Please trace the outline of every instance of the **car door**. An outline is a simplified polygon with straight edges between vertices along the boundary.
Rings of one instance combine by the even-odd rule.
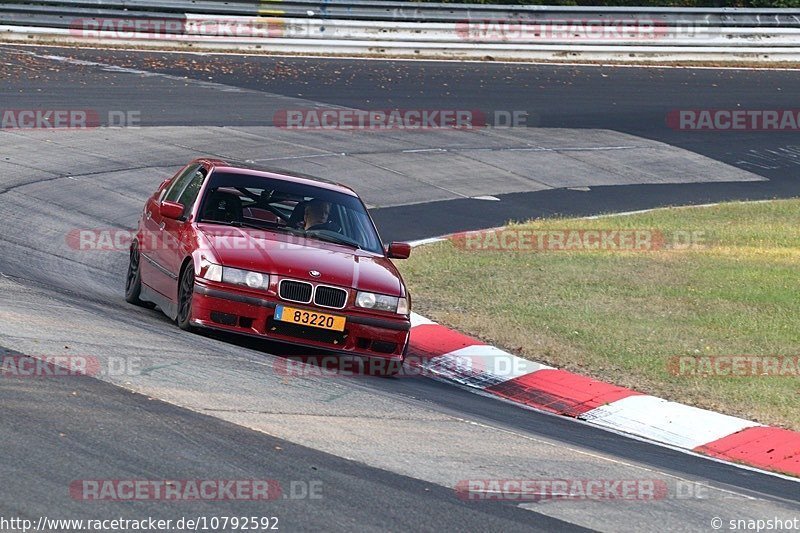
[[[160,214],[160,205],[162,201],[177,201],[183,191],[199,169],[201,165],[195,164],[188,166],[173,179],[171,184],[160,198],[148,201],[145,210],[142,239],[140,248],[142,276],[143,283],[165,296],[170,296],[171,290],[175,283],[172,273],[164,263],[165,254],[162,253],[165,246],[164,231],[166,227],[165,217]]]
[[[163,245],[159,251],[158,259],[168,272],[171,284],[166,295],[172,300],[177,302],[180,269],[184,259],[190,252],[194,245],[193,241],[195,237],[189,218],[208,172],[201,167],[195,170],[191,178],[181,192],[176,201],[184,206],[183,216],[179,219],[170,219],[162,216],[161,223],[163,227],[162,234]]]

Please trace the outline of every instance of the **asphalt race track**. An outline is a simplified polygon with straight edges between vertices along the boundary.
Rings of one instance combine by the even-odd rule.
[[[732,185],[728,183],[682,187],[634,185],[609,191],[599,187],[585,194],[571,194],[576,191],[510,196],[502,206],[481,205],[479,214],[471,202],[457,201],[448,206],[449,217],[430,216],[441,211],[439,204],[411,211],[414,216],[424,216],[425,226],[409,228],[392,209],[375,214],[386,238],[416,238],[429,233],[441,234],[460,229],[497,226],[510,218],[557,214],[587,214],[673,204],[701,203],[740,198],[766,198],[798,195],[795,171],[800,161],[795,132],[706,132],[676,131],[665,124],[668,112],[684,109],[736,109],[759,110],[794,109],[797,84],[796,71],[540,66],[483,63],[425,62],[224,56],[224,61],[204,55],[11,47],[4,54],[3,74],[10,84],[6,97],[8,108],[26,107],[32,87],[39,106],[79,106],[98,110],[103,117],[108,110],[134,110],[140,113],[142,126],[252,126],[272,124],[276,97],[293,98],[296,108],[308,101],[360,109],[388,109],[393,108],[482,110],[490,115],[496,110],[528,112],[528,124],[545,128],[608,129],[686,149],[769,179],[761,184]],[[30,53],[74,58],[83,65],[37,59]],[[126,76],[124,70],[143,71],[148,75]],[[105,69],[90,64],[111,65]]]
[[[584,528],[606,531],[711,531],[711,519],[800,518],[797,481],[727,465],[588,427],[577,422],[527,410],[425,378],[287,376],[279,370],[288,348],[218,335],[188,335],[159,313],[124,304],[125,252],[82,250],[66,237],[76,229],[132,229],[148,193],[190,158],[205,154],[243,159],[334,178],[353,185],[370,205],[384,240],[416,239],[538,216],[596,213],[739,198],[790,197],[800,192],[795,174],[800,150],[791,132],[684,132],[668,128],[664,117],[675,109],[789,109],[800,87],[796,72],[625,68],[476,63],[448,63],[222,56],[0,46],[0,73],[4,81],[4,109],[91,109],[104,118],[111,112],[135,112],[138,127],[64,131],[0,129],[0,345],[13,354],[92,356],[105,367],[113,361],[134,363],[138,370],[90,377],[0,378],[1,518],[177,518],[184,516],[278,516],[281,530],[557,531]],[[427,109],[526,110],[532,127],[452,131],[293,131],[273,127],[274,116],[283,109]],[[275,479],[288,497],[266,502],[81,501],[69,492],[71,482],[89,479]],[[524,503],[462,501],[452,487],[467,479],[655,479],[669,487],[669,496],[653,500],[551,500]],[[322,487],[319,498],[292,492],[292,487]]]

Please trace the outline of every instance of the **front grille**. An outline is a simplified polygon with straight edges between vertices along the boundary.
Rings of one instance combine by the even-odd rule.
[[[346,290],[325,286],[318,286],[315,293],[314,299],[314,303],[321,306],[336,308],[343,308],[346,303],[348,294]]]
[[[282,280],[280,283],[279,294],[282,299],[292,301],[303,303],[308,303],[311,301],[312,289],[312,285],[308,283],[288,280]]]

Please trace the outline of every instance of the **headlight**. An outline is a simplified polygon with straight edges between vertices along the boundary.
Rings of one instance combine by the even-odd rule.
[[[356,299],[356,305],[360,307],[369,308],[374,308],[377,300],[375,294],[366,292],[358,292]]]
[[[260,273],[254,272],[248,272],[245,278],[245,283],[248,287],[253,288],[261,288],[264,284],[264,275]]]
[[[227,267],[222,267],[222,282],[238,285],[242,285],[254,289],[268,290],[270,279],[268,274],[231,268]]]
[[[400,314],[408,314],[408,303],[406,298],[401,298],[385,295],[368,292],[358,291],[355,303],[357,307],[394,312]]]

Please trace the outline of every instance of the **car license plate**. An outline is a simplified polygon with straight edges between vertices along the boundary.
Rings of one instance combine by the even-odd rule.
[[[274,316],[275,320],[296,324],[310,326],[329,330],[344,331],[346,321],[346,317],[327,314],[314,311],[310,311],[281,305],[277,305]]]

